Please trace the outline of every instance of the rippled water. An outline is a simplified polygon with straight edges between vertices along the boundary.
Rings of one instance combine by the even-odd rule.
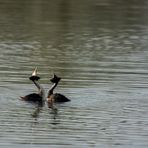
[[[45,1],[39,0],[35,1],[9,0],[4,1],[0,0],[0,99],[0,147],[29,147],[33,148],[38,147],[58,147],[69,148],[76,147],[80,148],[93,147],[113,148],[117,147],[122,148],[144,148],[148,147],[148,120],[147,116],[148,112],[148,43],[148,19],[147,15],[148,9],[148,4],[146,0],[135,0],[131,1],[120,0],[116,1],[100,0],[81,0],[77,1],[71,0],[59,0]],[[45,106],[39,110],[35,105],[30,104],[20,101],[19,97],[36,91],[34,85],[30,82],[28,78],[37,65],[41,78],[40,82],[47,92],[51,85],[49,80],[54,72],[63,78],[56,90],[70,98],[72,101],[64,104],[57,105],[57,112],[52,111]]]

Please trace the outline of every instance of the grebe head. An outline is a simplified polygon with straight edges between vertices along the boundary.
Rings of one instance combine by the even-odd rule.
[[[52,78],[49,80],[53,83],[58,83],[61,79],[61,78],[54,74],[53,73],[53,78]]]
[[[30,80],[35,81],[36,80],[37,82],[40,78],[41,77],[37,76],[37,66],[33,72],[31,77],[29,77]]]

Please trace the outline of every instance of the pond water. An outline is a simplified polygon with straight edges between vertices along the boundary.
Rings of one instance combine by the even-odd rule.
[[[0,0],[0,103],[0,147],[23,148],[53,147],[58,148],[84,148],[89,147],[116,148],[148,148],[148,142],[148,79],[148,2],[145,0],[134,0],[130,1],[120,0],[116,1],[112,0],[81,0],[77,1],[71,0],[35,0],[12,0]],[[35,67],[38,67],[38,73],[41,77],[40,82],[47,92],[51,85],[49,80],[52,76],[53,72],[63,78],[55,91],[63,94],[70,98],[71,102],[56,105],[58,111],[54,112],[45,105],[39,112],[35,105],[30,104],[20,101],[18,97],[37,91],[35,87],[28,79]]]

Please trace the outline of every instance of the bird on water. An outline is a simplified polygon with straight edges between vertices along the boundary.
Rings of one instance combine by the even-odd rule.
[[[44,90],[43,89],[38,82],[38,81],[40,78],[41,77],[37,76],[37,68],[35,68],[35,70],[33,72],[31,77],[28,78],[35,84],[35,85],[38,89],[38,93],[32,93],[25,96],[21,97],[22,100],[34,103],[37,103],[42,104],[44,100]]]
[[[48,92],[47,101],[48,105],[50,105],[54,103],[62,103],[70,101],[70,99],[69,99],[65,96],[59,93],[53,93],[54,89],[56,88],[58,84],[61,79],[61,78],[54,74],[53,73],[53,78],[50,79],[50,80],[53,84],[49,90]]]

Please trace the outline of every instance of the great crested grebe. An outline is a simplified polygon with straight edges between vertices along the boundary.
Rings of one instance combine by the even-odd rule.
[[[57,93],[54,94],[53,92],[56,87],[61,79],[61,78],[54,74],[52,79],[49,80],[53,83],[53,84],[50,89],[48,93],[47,100],[48,104],[59,103],[67,102],[70,101],[68,98],[61,94]]]
[[[44,100],[44,90],[43,89],[38,82],[38,81],[40,78],[41,77],[37,76],[37,68],[35,68],[35,70],[33,72],[31,77],[28,78],[35,84],[38,89],[39,92],[37,93],[32,93],[23,97],[21,97],[22,100],[30,102],[38,103],[42,104]]]

